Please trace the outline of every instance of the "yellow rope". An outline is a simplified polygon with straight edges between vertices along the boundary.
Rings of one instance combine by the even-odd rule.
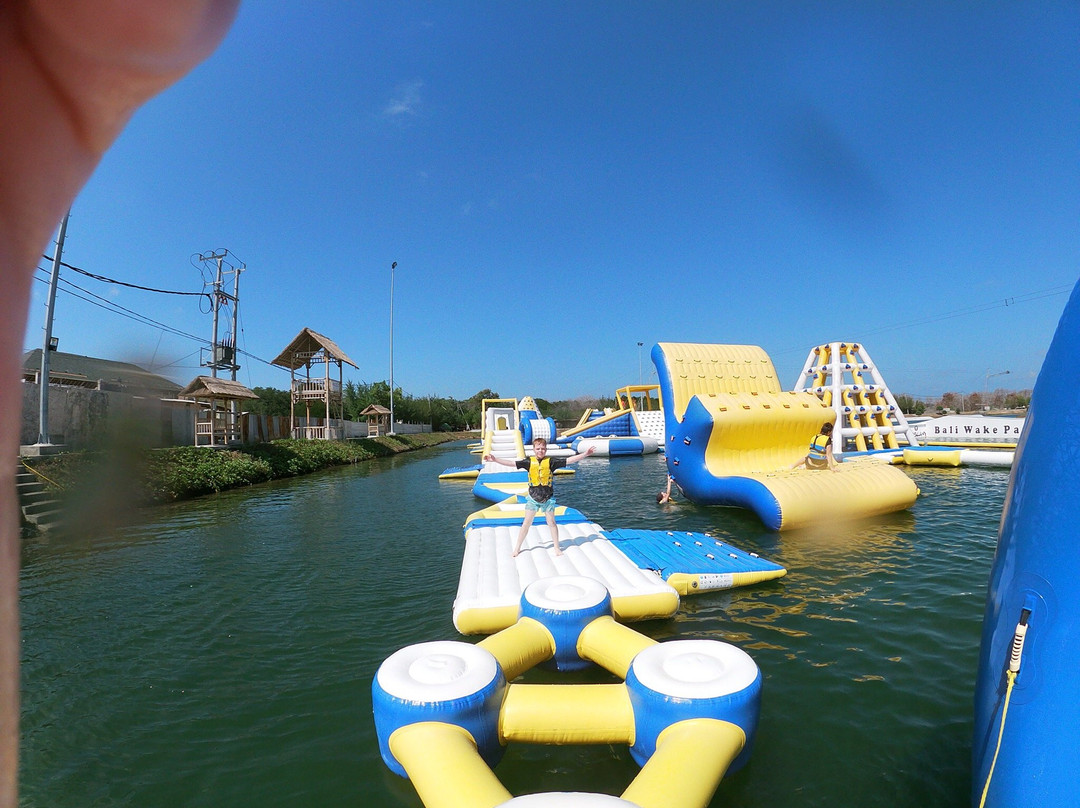
[[[20,458],[20,462],[22,466],[35,475],[58,488],[62,488],[62,486],[26,463],[25,461]]]
[[[1006,670],[1007,684],[1007,688],[1001,718],[998,737],[997,744],[981,797],[979,808],[983,808],[985,804],[990,784],[996,763],[1001,747],[1003,734],[1009,702],[1015,681],[1017,677],[1017,673],[1011,670]]]

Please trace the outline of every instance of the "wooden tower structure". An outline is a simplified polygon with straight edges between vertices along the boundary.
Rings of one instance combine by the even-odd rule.
[[[299,439],[324,440],[340,439],[344,438],[343,371],[344,363],[359,368],[332,340],[308,328],[304,328],[271,364],[289,368],[291,374],[290,397],[290,428],[292,437]],[[312,425],[311,406],[316,401],[324,402],[325,418],[322,426]],[[305,420],[303,425],[297,425],[297,411],[300,406],[304,408]]]

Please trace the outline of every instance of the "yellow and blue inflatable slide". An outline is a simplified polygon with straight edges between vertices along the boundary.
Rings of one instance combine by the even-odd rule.
[[[877,515],[910,508],[919,493],[913,481],[899,468],[869,460],[842,463],[833,471],[790,468],[807,454],[808,445],[826,422],[834,422],[835,412],[811,392],[782,391],[770,358],[757,346],[677,343],[658,343],[651,352],[658,373],[664,409],[668,471],[688,499],[698,504],[739,506],[754,511],[769,528],[777,530],[810,526],[817,522]]]

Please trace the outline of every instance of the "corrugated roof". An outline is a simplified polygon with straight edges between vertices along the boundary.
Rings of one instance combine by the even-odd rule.
[[[135,364],[52,351],[49,360],[50,378],[60,377],[60,384],[65,376],[74,382],[82,379],[92,383],[101,382],[103,387],[129,393],[144,394],[174,395],[182,386],[164,377],[153,373]],[[24,353],[23,362],[24,373],[32,374],[41,370],[41,348]]]
[[[198,376],[183,389],[179,392],[179,396],[194,398],[243,399],[259,399],[260,397],[247,387],[233,380],[217,378],[209,376]]]
[[[348,364],[358,369],[358,365],[347,356],[334,341],[308,328],[304,328],[271,364],[295,370],[306,365],[308,360],[297,355],[313,354],[321,350],[331,357],[335,359]]]

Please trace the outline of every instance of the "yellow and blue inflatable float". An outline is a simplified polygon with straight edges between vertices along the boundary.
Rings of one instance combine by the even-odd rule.
[[[410,779],[426,808],[484,808],[538,806],[623,806],[627,808],[706,808],[726,771],[738,769],[749,757],[760,711],[762,675],[751,657],[736,646],[713,640],[687,640],[658,643],[612,620],[608,590],[591,578],[565,576],[537,581],[521,594],[521,617],[514,625],[476,644],[450,641],[424,643],[400,649],[382,663],[372,683],[373,712],[382,759],[395,774]],[[641,770],[620,797],[576,792],[547,792],[514,797],[493,773],[507,744],[515,742],[550,744],[625,744]],[[541,664],[566,673],[595,664],[624,679],[620,684],[515,684],[516,677]]]

